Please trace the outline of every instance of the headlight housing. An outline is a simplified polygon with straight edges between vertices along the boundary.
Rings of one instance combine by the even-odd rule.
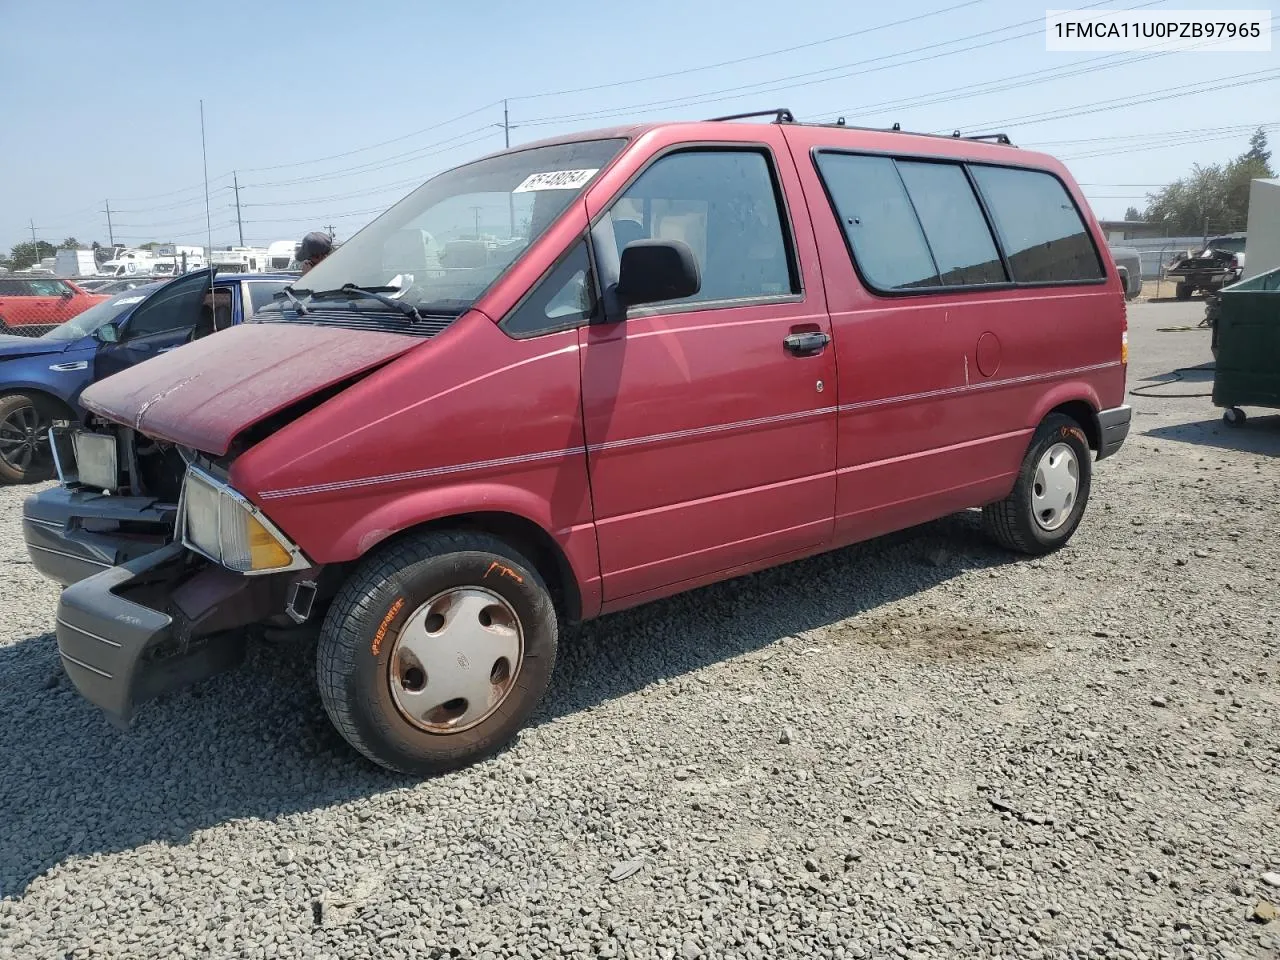
[[[243,496],[197,467],[189,466],[184,480],[180,510],[182,543],[189,548],[233,571],[245,574],[266,574],[306,568],[311,565],[298,548]]]

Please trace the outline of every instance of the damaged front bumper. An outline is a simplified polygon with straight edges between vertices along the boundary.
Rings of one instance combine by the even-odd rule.
[[[109,496],[100,492],[59,487],[50,489],[27,498],[23,508],[23,535],[32,564],[43,575],[66,587],[105,570],[149,554],[173,540],[178,506],[164,503],[152,497]]]
[[[279,615],[304,572],[249,579],[213,565],[176,543],[99,572],[64,589],[58,604],[55,630],[59,653],[66,671],[79,692],[120,724],[129,722],[138,704],[238,666],[245,656],[245,626],[270,622]]]

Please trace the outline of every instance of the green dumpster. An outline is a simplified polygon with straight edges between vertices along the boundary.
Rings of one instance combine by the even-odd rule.
[[[1241,406],[1280,408],[1280,268],[1221,289],[1213,323],[1212,350],[1216,361],[1212,399],[1215,406],[1227,408],[1223,418],[1228,424],[1242,425],[1246,418]]]

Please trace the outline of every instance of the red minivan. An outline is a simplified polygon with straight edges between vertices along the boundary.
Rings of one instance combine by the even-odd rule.
[[[55,628],[64,667],[85,697],[121,719],[148,698],[238,664],[255,626],[316,630],[318,687],[332,723],[357,750],[390,769],[435,772],[489,754],[516,735],[549,685],[561,626],[979,506],[999,543],[1030,555],[1062,547],[1083,519],[1094,461],[1115,453],[1128,433],[1126,312],[1121,282],[1083,196],[1061,163],[998,138],[941,137],[794,122],[784,111],[773,122],[712,121],[617,128],[519,146],[443,173],[412,192],[247,322],[99,382],[84,393],[88,427],[53,433],[62,485],[27,500],[23,524],[33,564],[64,585]]]

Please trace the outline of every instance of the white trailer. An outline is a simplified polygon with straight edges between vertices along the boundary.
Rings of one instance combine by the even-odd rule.
[[[64,248],[57,250],[55,258],[55,272],[60,277],[66,278],[91,277],[97,274],[97,264],[92,250]]]

